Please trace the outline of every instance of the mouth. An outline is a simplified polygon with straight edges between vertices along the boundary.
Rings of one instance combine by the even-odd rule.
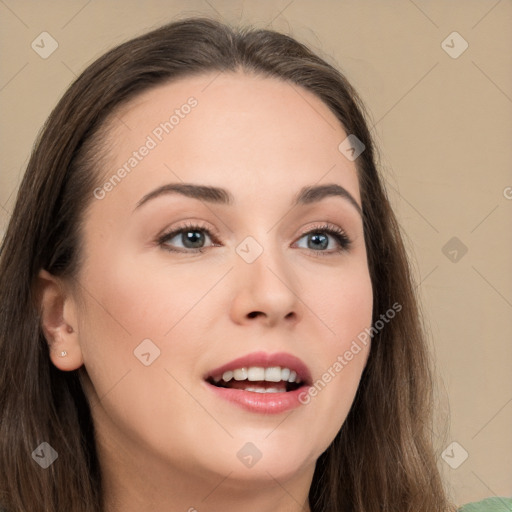
[[[286,353],[267,354],[263,352],[257,352],[237,359],[211,371],[203,377],[209,389],[222,398],[253,412],[274,413],[285,411],[300,405],[299,396],[312,382],[311,375],[306,365],[298,358]]]
[[[301,378],[298,376],[296,371],[286,367],[282,368],[278,366],[267,367],[259,366],[249,366],[224,371],[222,375],[218,374],[207,378],[207,382],[214,386],[221,388],[237,389],[257,393],[281,393],[294,391],[303,385]]]

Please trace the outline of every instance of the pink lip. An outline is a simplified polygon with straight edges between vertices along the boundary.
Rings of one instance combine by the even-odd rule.
[[[248,411],[266,414],[278,414],[298,407],[303,404],[299,401],[299,397],[305,389],[312,381],[310,372],[306,365],[299,359],[291,354],[283,353],[268,354],[264,352],[257,352],[234,360],[211,371],[205,376],[205,385],[218,396]],[[209,377],[222,375],[226,371],[252,366],[269,367],[285,367],[295,371],[302,381],[303,385],[294,391],[275,393],[259,393],[237,389],[217,387],[206,381]]]
[[[298,358],[290,354],[282,352],[280,353],[268,354],[264,352],[255,352],[241,357],[212,370],[205,376],[205,379],[209,377],[221,376],[224,372],[241,368],[253,367],[257,366],[266,368],[271,367],[275,367],[288,368],[295,371],[302,382],[308,384],[312,381],[310,372],[307,366]]]
[[[293,391],[278,393],[270,393],[266,394],[234,389],[217,387],[207,382],[203,383],[218,396],[248,411],[265,414],[279,414],[298,407],[304,404],[299,400],[299,396],[304,393],[305,385]]]

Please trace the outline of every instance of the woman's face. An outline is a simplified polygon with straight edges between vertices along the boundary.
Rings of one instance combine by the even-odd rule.
[[[114,457],[134,453],[141,468],[153,462],[197,475],[264,480],[313,471],[315,461],[329,445],[347,417],[368,355],[369,345],[350,350],[359,333],[371,326],[372,292],[364,240],[356,165],[337,148],[347,135],[329,109],[317,97],[293,84],[239,73],[196,76],[154,88],[135,99],[118,112],[109,129],[109,156],[101,171],[103,176],[84,218],[84,263],[78,277],[83,305],[76,308],[76,333],[89,379],[87,387],[99,443]],[[303,383],[286,383],[296,372]],[[316,382],[317,394],[306,392]],[[330,187],[307,193],[307,188]]]

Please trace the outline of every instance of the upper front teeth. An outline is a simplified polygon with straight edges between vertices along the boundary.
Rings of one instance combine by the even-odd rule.
[[[284,381],[301,383],[300,378],[298,378],[296,372],[288,368],[274,367],[265,368],[261,367],[251,367],[245,368],[230,370],[223,373],[222,378],[226,383],[233,379],[233,378],[238,381],[244,380],[255,381],[262,381],[277,382]]]

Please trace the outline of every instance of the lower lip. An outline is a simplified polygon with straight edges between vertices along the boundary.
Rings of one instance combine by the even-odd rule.
[[[306,387],[302,386],[294,391],[270,393],[260,393],[235,389],[218,387],[208,383],[205,384],[218,396],[248,411],[263,414],[279,414],[296,408],[303,404],[299,400],[299,396],[305,391]]]

